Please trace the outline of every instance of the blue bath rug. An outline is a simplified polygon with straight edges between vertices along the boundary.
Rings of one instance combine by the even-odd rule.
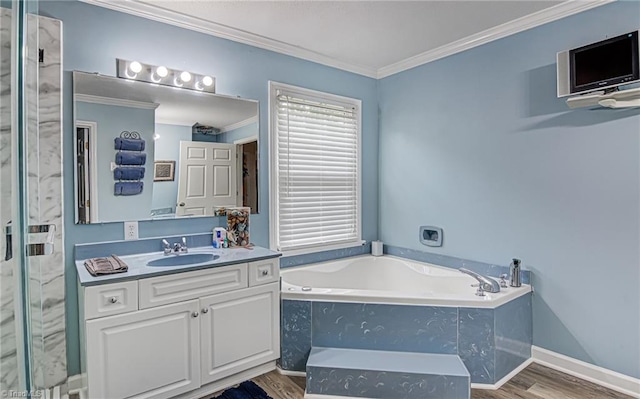
[[[228,389],[218,396],[214,399],[272,399],[265,391],[252,381],[245,381],[235,388]]]

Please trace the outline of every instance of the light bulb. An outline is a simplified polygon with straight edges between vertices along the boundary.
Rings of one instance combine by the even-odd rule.
[[[160,66],[156,68],[156,73],[159,77],[163,78],[167,76],[168,75],[168,71],[166,67],[162,66]]]
[[[181,80],[184,82],[189,82],[191,79],[191,74],[189,72],[185,71],[183,71],[180,75]]]
[[[129,65],[129,69],[136,74],[142,71],[142,66],[139,62],[135,61],[134,61]]]
[[[213,79],[209,76],[204,76],[202,80],[202,83],[207,87],[211,86],[213,83]]]

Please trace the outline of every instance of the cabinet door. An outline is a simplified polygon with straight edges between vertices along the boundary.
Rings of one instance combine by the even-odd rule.
[[[200,387],[199,338],[198,300],[188,301],[130,313],[91,320],[86,322],[86,342],[89,397],[106,399],[119,398],[152,398],[157,399],[168,398]]]
[[[273,283],[224,294],[208,296],[200,299],[201,309],[201,355],[202,385],[212,382],[249,368],[277,359],[279,354],[279,283]]]

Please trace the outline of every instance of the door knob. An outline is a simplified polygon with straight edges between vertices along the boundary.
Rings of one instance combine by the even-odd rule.
[[[109,300],[110,303],[114,304],[118,302],[118,298],[116,297],[111,297]]]
[[[203,315],[204,314],[208,313],[209,309],[207,308],[203,308],[202,311]]]
[[[179,203],[180,208],[181,207],[184,207],[186,205],[184,204],[186,203],[183,202]]]
[[[199,313],[196,311],[191,314],[193,318],[195,318],[199,316]]]

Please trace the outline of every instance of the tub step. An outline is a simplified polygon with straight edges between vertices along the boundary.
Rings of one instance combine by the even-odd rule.
[[[470,399],[470,375],[460,358],[456,355],[335,348],[312,347],[306,367],[307,377],[307,387],[305,398],[341,397],[382,399],[395,398],[418,399]]]

